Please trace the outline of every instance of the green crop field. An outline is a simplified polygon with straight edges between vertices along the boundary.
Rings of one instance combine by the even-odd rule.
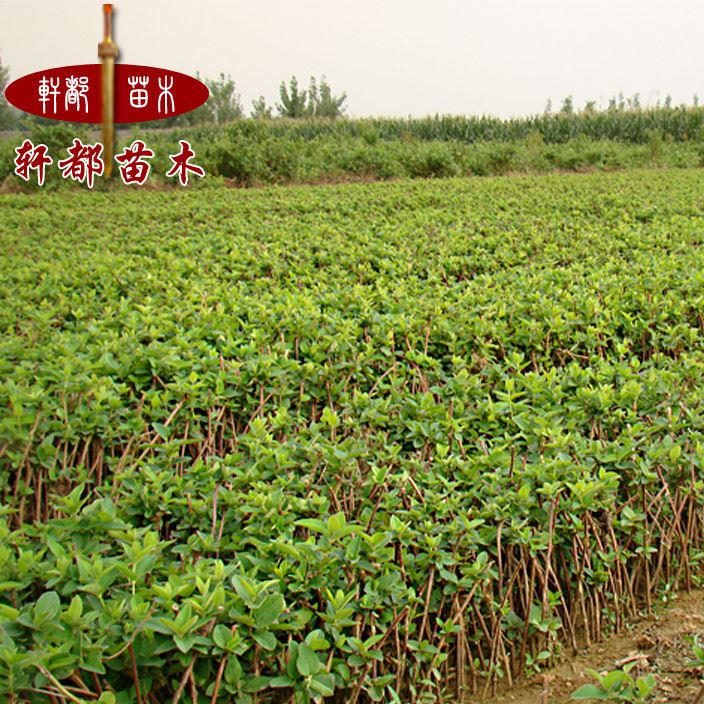
[[[0,196],[0,692],[3,701],[137,703],[399,702],[474,701],[623,626],[664,594],[702,583],[704,544],[704,171],[659,170],[622,173],[379,183],[241,191],[212,188],[181,192],[64,192]]]

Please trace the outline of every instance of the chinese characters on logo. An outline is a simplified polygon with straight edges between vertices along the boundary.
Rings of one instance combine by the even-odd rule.
[[[88,188],[93,188],[95,177],[104,174],[104,162],[102,158],[103,145],[99,143],[91,144],[83,144],[80,139],[75,138],[71,147],[67,149],[68,157],[57,162],[62,177],[86,184]],[[142,185],[147,181],[152,165],[148,160],[155,156],[154,151],[146,147],[144,142],[138,139],[115,156],[123,183],[127,185],[133,184]],[[29,139],[25,139],[22,145],[16,149],[15,168],[14,173],[25,181],[30,181],[30,171],[36,171],[38,185],[42,186],[45,180],[46,167],[54,162],[46,145],[40,144],[35,146]],[[196,156],[188,141],[180,140],[180,152],[169,156],[173,165],[166,174],[167,178],[177,176],[181,186],[187,186],[190,172],[199,177],[205,176],[205,169],[189,162]]]
[[[159,87],[161,90],[158,101],[158,111],[166,115],[175,112],[174,98],[171,89],[173,88],[174,80],[172,76],[164,76],[163,78],[159,78],[158,83]]]
[[[149,95],[146,89],[149,82],[149,76],[130,76],[128,79],[128,83],[131,87],[129,96],[130,106],[137,109],[141,109],[147,106]],[[142,87],[137,88],[138,85]]]
[[[42,110],[42,114],[49,117],[57,114],[57,101],[63,96],[63,111],[88,114],[89,110],[89,77],[85,75],[81,76],[71,75],[65,78],[63,87],[59,77],[42,75],[38,82],[38,98]],[[176,114],[176,105],[173,92],[174,86],[174,77],[166,74],[157,78],[157,86],[151,86],[156,96],[158,114],[165,116]],[[129,104],[132,108],[141,110],[146,108],[150,102],[150,77],[145,75],[129,75],[126,80],[130,88],[129,93]],[[99,88],[95,94],[99,95]]]
[[[122,180],[127,185],[134,183],[142,185],[146,182],[152,165],[145,159],[152,159],[155,153],[150,149],[140,140],[134,140],[130,146],[125,148],[122,153],[116,155],[115,159],[120,165],[119,169]]]
[[[38,75],[32,88],[37,91],[34,95],[43,116],[54,119],[73,119],[90,122],[88,118],[96,109],[100,94],[100,86],[94,87],[97,76],[77,65],[62,76],[52,75],[51,69]],[[123,95],[127,98],[130,108],[147,119],[159,119],[178,114],[174,90],[183,91],[189,84],[166,70],[135,66],[123,74]],[[106,172],[103,143],[85,144],[77,137],[67,149],[67,156],[57,161],[56,165],[62,177],[83,184],[92,189],[96,179]],[[115,156],[121,179],[125,185],[144,185],[150,174],[155,153],[140,139],[136,139]],[[48,166],[54,163],[45,144],[35,145],[26,138],[22,145],[15,149],[15,174],[28,183],[35,174],[38,185],[44,185]],[[165,174],[169,178],[177,178],[180,185],[186,187],[191,176],[204,177],[205,169],[193,162],[196,154],[187,140],[179,140],[179,152],[169,155],[172,165]],[[178,102],[184,111],[183,99]]]
[[[76,77],[72,76],[66,79],[65,110],[68,110],[70,105],[80,111],[81,101],[83,101],[84,111],[88,113],[88,101],[87,94],[89,89],[87,76]]]
[[[206,174],[203,168],[189,163],[195,155],[188,142],[184,140],[180,140],[181,151],[175,155],[168,156],[173,163],[172,168],[166,174],[167,178],[178,174],[179,181],[182,186],[186,186],[188,182],[188,173],[192,172],[201,178]]]
[[[53,159],[48,155],[46,145],[40,144],[35,147],[31,141],[26,139],[20,147],[15,149],[17,155],[14,161],[16,167],[15,174],[26,181],[30,181],[30,170],[37,170],[37,178],[39,186],[43,185],[45,178],[45,170],[47,166],[53,163]]]
[[[88,187],[92,189],[95,175],[103,175],[104,165],[101,155],[103,150],[102,144],[83,145],[79,139],[75,138],[72,146],[67,149],[69,157],[58,162],[57,165],[61,171],[63,178],[70,178],[81,183],[85,182]]]
[[[59,94],[60,79],[57,77],[51,77],[48,79],[44,75],[39,83],[39,99],[42,104],[42,112],[46,115],[47,104],[50,100],[51,96],[53,106],[52,113],[56,113],[57,107],[56,101]]]
[[[88,95],[89,88],[87,76],[75,76],[71,75],[65,79],[64,110],[71,108],[78,112],[83,111],[88,112]],[[47,115],[47,105],[51,104],[51,114],[55,114],[57,110],[57,98],[60,94],[60,79],[56,77],[50,77],[42,76],[39,82],[38,92],[43,114]]]

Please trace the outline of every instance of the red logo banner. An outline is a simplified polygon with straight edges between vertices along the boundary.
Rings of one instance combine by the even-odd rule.
[[[22,111],[51,119],[83,123],[102,123],[102,81],[100,64],[84,64],[52,68],[26,75],[10,83],[4,92],[7,101]],[[209,90],[201,81],[180,72],[154,67],[126,64],[115,64],[115,123],[143,122],[171,117],[191,111],[203,104],[209,98]]]

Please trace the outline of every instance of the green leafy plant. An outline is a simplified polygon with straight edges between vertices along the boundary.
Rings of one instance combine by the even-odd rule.
[[[704,668],[704,647],[697,643],[694,643],[692,649],[693,659],[687,664],[691,667],[695,667],[700,669]],[[693,704],[700,704],[700,702],[704,701],[704,683],[696,694]]]
[[[597,684],[585,684],[572,693],[571,699],[577,701],[596,701],[627,702],[634,704],[651,701],[657,684],[652,674],[636,678],[630,675],[630,668],[626,666],[622,669],[611,671],[605,674],[601,674],[593,670],[587,670],[597,680]]]
[[[430,702],[488,695],[497,684],[540,671],[564,655],[624,627],[641,609],[701,580],[704,440],[704,310],[701,171],[660,169],[625,173],[401,182],[238,192],[218,188],[178,192],[4,194],[0,216],[0,698],[16,703],[114,696],[116,704],[196,699],[213,702],[400,701]],[[627,672],[604,681],[610,696],[647,696]],[[249,152],[243,170],[274,169],[272,146]]]

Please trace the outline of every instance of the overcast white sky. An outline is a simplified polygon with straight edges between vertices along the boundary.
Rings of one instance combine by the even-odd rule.
[[[221,72],[233,75],[246,110],[260,93],[274,103],[280,82],[294,74],[307,85],[309,76],[325,74],[334,92],[347,91],[350,115],[495,114],[505,116],[542,112],[549,97],[556,109],[566,95],[573,94],[577,108],[591,98],[603,104],[622,91],[627,97],[638,92],[643,103],[653,103],[671,93],[675,102],[691,102],[695,92],[704,98],[704,2],[699,0],[247,0],[115,0],[115,36],[123,62],[158,66],[214,78]],[[11,78],[52,66],[97,62],[97,46],[102,34],[102,3],[94,0],[0,0],[0,59],[11,68]]]

